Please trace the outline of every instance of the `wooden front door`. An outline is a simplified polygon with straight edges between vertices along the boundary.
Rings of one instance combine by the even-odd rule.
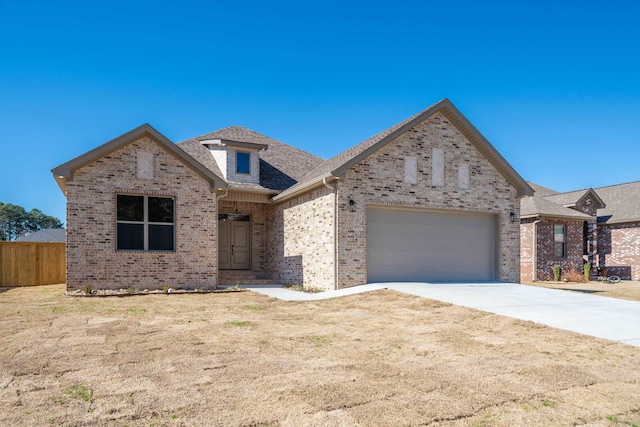
[[[219,214],[218,225],[218,249],[219,269],[230,269],[237,270],[250,269],[250,219],[249,215],[237,214]]]

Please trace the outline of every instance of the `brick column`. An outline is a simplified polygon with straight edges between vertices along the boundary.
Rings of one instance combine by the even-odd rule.
[[[587,235],[588,242],[588,261],[593,267],[592,274],[595,274],[595,268],[600,267],[599,262],[597,248],[597,222],[588,222],[588,237]]]

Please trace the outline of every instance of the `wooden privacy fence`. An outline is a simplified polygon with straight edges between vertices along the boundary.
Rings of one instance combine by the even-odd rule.
[[[66,283],[66,250],[65,243],[21,242],[0,242],[0,286],[27,286]]]

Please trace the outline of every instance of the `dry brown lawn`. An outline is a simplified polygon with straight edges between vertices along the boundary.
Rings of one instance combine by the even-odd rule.
[[[559,425],[640,425],[640,348],[625,345],[385,290],[325,301],[297,303],[283,302],[250,292],[210,294],[154,295],[117,298],[75,298],[62,295],[63,286],[0,289],[0,426],[57,425],[174,426],[435,425],[478,426]]]
[[[597,281],[592,281],[585,283],[557,282],[544,282],[524,282],[523,284],[534,286],[556,289],[578,292],[596,295],[636,301],[640,301],[640,282],[636,281],[625,281],[615,284],[609,284]]]

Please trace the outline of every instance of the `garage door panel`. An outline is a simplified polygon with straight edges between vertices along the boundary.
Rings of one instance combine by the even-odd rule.
[[[492,280],[496,279],[496,223],[494,215],[374,208],[369,208],[367,218],[367,273],[369,282],[398,281],[461,281]]]

